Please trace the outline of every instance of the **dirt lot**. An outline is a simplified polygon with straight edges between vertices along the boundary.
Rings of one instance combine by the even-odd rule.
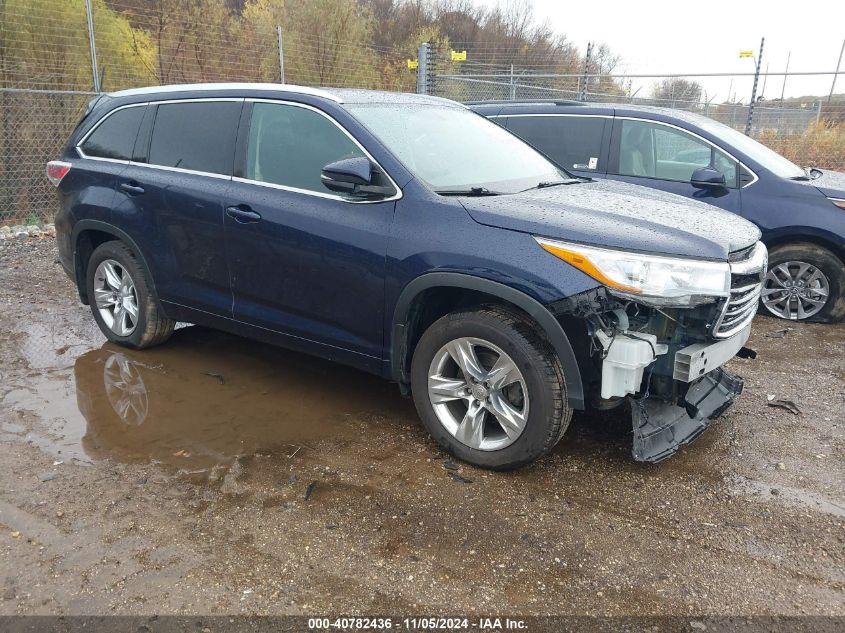
[[[168,345],[144,353],[107,346],[57,263],[52,239],[0,241],[0,614],[147,614],[151,613],[394,614],[845,614],[845,326],[795,325],[779,339],[784,323],[759,317],[750,345],[760,353],[756,360],[733,360],[730,367],[746,379],[746,392],[724,418],[681,454],[655,467],[631,461],[629,420],[623,411],[577,418],[551,456],[516,473],[495,474],[463,466],[456,473],[421,428],[411,403],[401,398],[395,387],[353,370],[199,328],[180,329]],[[767,406],[768,394],[796,402],[801,414]]]

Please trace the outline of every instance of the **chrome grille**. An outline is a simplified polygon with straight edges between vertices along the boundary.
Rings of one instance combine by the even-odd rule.
[[[728,338],[744,329],[751,321],[756,313],[768,262],[768,255],[766,247],[760,241],[751,249],[745,249],[741,254],[740,259],[730,257],[731,277],[730,297],[725,302],[719,317],[713,329],[713,337],[718,338]]]

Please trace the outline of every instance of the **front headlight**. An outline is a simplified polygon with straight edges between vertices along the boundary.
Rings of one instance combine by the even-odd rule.
[[[646,304],[669,306],[692,306],[720,297],[728,297],[730,288],[730,268],[728,262],[716,262],[643,254],[588,246],[534,237],[542,248],[577,268],[604,285],[613,293]]]

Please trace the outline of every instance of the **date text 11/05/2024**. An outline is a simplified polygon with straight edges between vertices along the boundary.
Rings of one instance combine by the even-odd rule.
[[[509,630],[527,630],[527,625],[524,620],[518,619],[491,617],[485,617],[472,620],[468,618],[430,617],[402,618],[339,617],[341,618],[309,618],[308,623],[309,630],[319,631],[372,630],[402,629],[409,630],[467,630],[471,629],[492,631]]]

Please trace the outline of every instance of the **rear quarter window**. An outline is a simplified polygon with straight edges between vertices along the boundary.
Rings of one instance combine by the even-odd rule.
[[[235,142],[242,101],[202,101],[158,105],[151,138],[148,160],[149,164],[216,174],[230,175]]]
[[[530,116],[508,117],[507,128],[521,138],[548,156],[558,164],[566,169],[593,171],[602,171],[605,165],[600,164],[602,140],[607,120],[601,117],[569,116],[552,115],[554,116]]]
[[[130,160],[138,130],[145,110],[145,106],[133,106],[116,110],[102,119],[79,146],[86,157],[105,158],[119,160]]]

